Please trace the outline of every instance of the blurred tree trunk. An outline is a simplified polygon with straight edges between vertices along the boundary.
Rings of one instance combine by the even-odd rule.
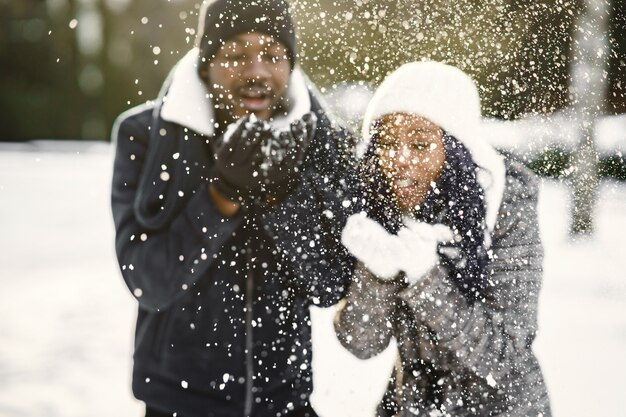
[[[585,0],[583,10],[577,19],[573,36],[573,61],[571,67],[572,88],[576,118],[579,132],[579,145],[574,160],[574,169],[572,177],[573,195],[571,231],[573,235],[589,234],[593,233],[593,215],[598,183],[597,163],[598,159],[594,135],[596,122],[605,110],[605,100],[608,87],[608,57],[609,49],[607,33],[608,29],[609,9],[608,0]]]
[[[104,119],[103,104],[103,92],[106,87],[105,83],[104,52],[105,43],[104,28],[107,22],[104,21],[106,15],[104,1],[100,0],[92,0],[88,1],[80,0],[77,5],[77,15],[78,25],[76,30],[79,55],[78,63],[79,83],[82,97],[83,115],[81,126],[81,139],[102,139],[106,137],[106,123]]]
[[[73,126],[72,133],[79,137],[81,131],[80,127],[84,118],[84,109],[81,97],[82,96],[78,81],[78,77],[80,73],[80,54],[79,52],[77,30],[73,29],[69,31],[65,30],[67,34],[68,40],[66,46],[67,50],[67,56],[69,72],[65,81],[68,89],[69,101],[69,117],[68,122],[70,126]],[[76,18],[78,9],[78,0],[68,0],[67,14],[65,18],[65,22],[69,23],[72,19]]]

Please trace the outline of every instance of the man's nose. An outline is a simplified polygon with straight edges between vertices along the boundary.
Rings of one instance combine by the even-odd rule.
[[[260,55],[259,55],[246,62],[243,69],[242,73],[245,78],[250,79],[265,79],[270,76],[270,72],[266,64]]]

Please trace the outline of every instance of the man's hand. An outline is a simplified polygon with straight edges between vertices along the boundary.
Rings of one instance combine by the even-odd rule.
[[[261,172],[264,185],[267,191],[271,193],[280,193],[285,191],[290,186],[289,182],[295,177],[304,158],[307,149],[314,136],[317,122],[317,119],[314,113],[307,113],[302,118],[291,123],[289,127],[282,130],[272,131],[272,135],[264,141],[262,147],[263,157],[263,161],[261,165]]]
[[[275,131],[267,121],[257,119],[253,114],[242,118],[228,128],[215,147],[215,163],[212,174],[216,179],[213,184],[214,189],[230,201],[241,204],[264,196],[266,200],[270,197],[275,198],[288,192],[303,160],[307,149],[315,133],[317,119],[313,113],[308,113],[301,119],[292,122],[288,128]]]
[[[232,202],[242,203],[252,195],[259,194],[262,187],[262,183],[260,175],[260,165],[262,161],[261,145],[270,133],[269,125],[265,122],[258,120],[252,115],[242,118],[230,128],[226,132],[218,142],[214,151],[215,163],[213,169],[213,175],[215,179],[213,185],[218,192]]]

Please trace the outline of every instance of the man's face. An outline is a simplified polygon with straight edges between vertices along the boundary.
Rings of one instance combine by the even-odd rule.
[[[218,119],[223,122],[230,123],[247,114],[254,113],[258,118],[266,120],[273,116],[282,105],[288,85],[290,73],[290,63],[285,46],[270,36],[257,32],[251,32],[237,35],[227,41],[216,53],[215,57],[209,64],[204,78],[208,80],[210,90],[216,107]]]
[[[381,169],[388,181],[397,203],[402,211],[408,212],[423,202],[424,198],[442,171],[445,160],[445,153],[443,139],[443,132],[439,126],[420,116],[408,113],[394,113],[380,117],[377,129],[378,137],[375,146]]]

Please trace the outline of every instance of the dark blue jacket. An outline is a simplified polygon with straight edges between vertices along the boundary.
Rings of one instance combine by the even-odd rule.
[[[159,118],[159,102],[132,110],[121,116],[114,131],[116,146],[112,191],[112,207],[116,230],[116,251],[124,280],[139,303],[135,343],[133,389],[135,396],[152,407],[184,417],[242,416],[251,410],[253,416],[279,416],[290,408],[307,404],[312,389],[310,305],[330,306],[340,299],[348,285],[354,261],[340,243],[340,233],[354,203],[347,200],[347,191],[355,177],[346,132],[333,126],[312,96],[312,107],[319,119],[316,134],[309,149],[295,189],[279,204],[241,212],[233,218],[224,218],[219,214],[208,195],[206,179],[212,163],[208,142],[213,139]]]

